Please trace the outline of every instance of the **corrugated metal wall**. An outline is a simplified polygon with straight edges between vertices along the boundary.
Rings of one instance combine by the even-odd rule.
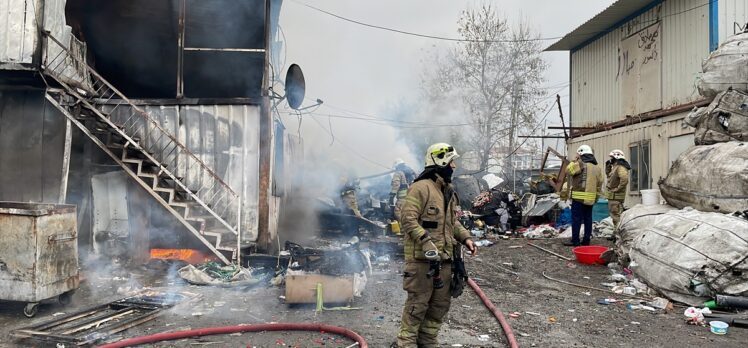
[[[43,90],[0,90],[0,200],[9,201],[40,202],[58,202],[62,179],[63,157],[66,125],[65,118],[60,112],[45,101]]]
[[[700,68],[701,61],[708,56],[708,6],[703,6],[703,0],[668,0],[634,18],[624,25],[571,54],[572,73],[571,90],[572,105],[571,118],[574,127],[621,120],[625,117],[621,100],[620,82],[617,77],[618,69],[618,51],[621,40],[662,19],[662,104],[664,108],[686,103],[699,98],[693,85]]]
[[[607,158],[607,154],[614,149],[621,149],[630,159],[629,145],[647,139],[650,143],[650,153],[651,187],[656,189],[658,180],[667,176],[669,169],[669,138],[686,134],[693,133],[693,127],[683,126],[682,120],[687,113],[681,113],[662,118],[626,127],[572,139],[569,143],[569,153],[574,153],[579,145],[586,144],[592,147],[598,160],[602,164]],[[629,194],[626,201],[627,207],[640,202],[640,196]]]
[[[2,0],[0,4],[0,64],[8,63],[15,64],[33,64],[34,54],[38,50],[39,36],[37,17],[42,21],[44,29],[48,31],[59,40],[65,44],[69,44],[72,36],[70,27],[66,25],[65,12],[66,0]],[[14,66],[5,65],[6,68],[19,68]]]
[[[149,105],[144,107],[146,112],[165,129],[174,136],[210,168],[242,198],[242,230],[244,239],[254,241],[257,237],[257,216],[259,193],[259,133],[260,107],[252,105],[180,105],[158,106]],[[175,175],[183,177],[187,185],[194,189],[201,187],[203,179],[196,167],[187,168],[183,165],[177,165]],[[159,145],[153,137],[141,135],[142,145],[147,149],[155,152]],[[129,110],[121,106],[114,111],[113,119],[124,123],[125,118],[130,115]]]
[[[745,0],[718,0],[718,22],[719,26],[718,31],[718,38],[720,43],[737,32],[741,29],[745,29],[746,23],[748,23],[748,2]]]
[[[38,7],[41,1],[23,0],[4,0],[0,2],[0,63],[32,63],[33,54],[35,50],[38,37],[34,19],[34,7]]]

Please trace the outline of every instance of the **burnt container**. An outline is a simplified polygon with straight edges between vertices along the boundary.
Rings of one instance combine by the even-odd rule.
[[[76,209],[75,205],[65,205],[36,203],[0,202],[0,300],[27,302],[24,313],[27,317],[35,316],[40,301],[55,298],[64,304],[68,303],[71,292],[79,287],[79,278]]]

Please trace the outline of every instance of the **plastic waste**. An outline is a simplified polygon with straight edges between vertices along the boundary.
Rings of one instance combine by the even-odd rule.
[[[485,247],[493,245],[494,243],[488,240],[481,240],[474,242],[475,245],[481,247]]]

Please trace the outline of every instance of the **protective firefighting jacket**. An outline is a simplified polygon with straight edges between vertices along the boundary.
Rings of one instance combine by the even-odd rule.
[[[391,189],[390,194],[396,194],[398,200],[405,198],[407,194],[408,186],[408,182],[406,177],[403,171],[398,170],[394,172],[393,177],[391,183]]]
[[[470,234],[459,222],[456,215],[456,211],[459,204],[458,199],[452,188],[451,184],[446,184],[442,178],[437,176],[436,180],[426,179],[416,181],[408,191],[402,208],[400,221],[405,235],[405,243],[404,252],[406,261],[425,261],[426,259],[421,245],[429,239],[435,244],[443,260],[452,259],[453,248],[458,242],[464,244],[470,238]]]
[[[567,165],[567,172],[569,176],[571,195],[572,200],[581,202],[586,205],[594,205],[601,191],[603,180],[602,171],[597,165],[589,162],[584,162],[581,160],[577,160]]]
[[[629,170],[624,163],[616,162],[612,167],[607,179],[607,199],[610,200],[619,201],[623,202],[626,198],[626,192],[629,181]]]

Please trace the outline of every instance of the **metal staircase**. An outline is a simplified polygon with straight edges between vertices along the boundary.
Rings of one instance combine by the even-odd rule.
[[[43,73],[56,81],[63,88],[59,90],[48,89],[46,99],[59,110],[100,148],[122,167],[127,174],[140,185],[226,264],[240,260],[241,198],[215,173],[207,165],[142,109],[133,103],[66,46],[48,33],[44,33],[46,43],[46,57],[42,66]],[[83,77],[77,79],[73,76],[77,70]]]

